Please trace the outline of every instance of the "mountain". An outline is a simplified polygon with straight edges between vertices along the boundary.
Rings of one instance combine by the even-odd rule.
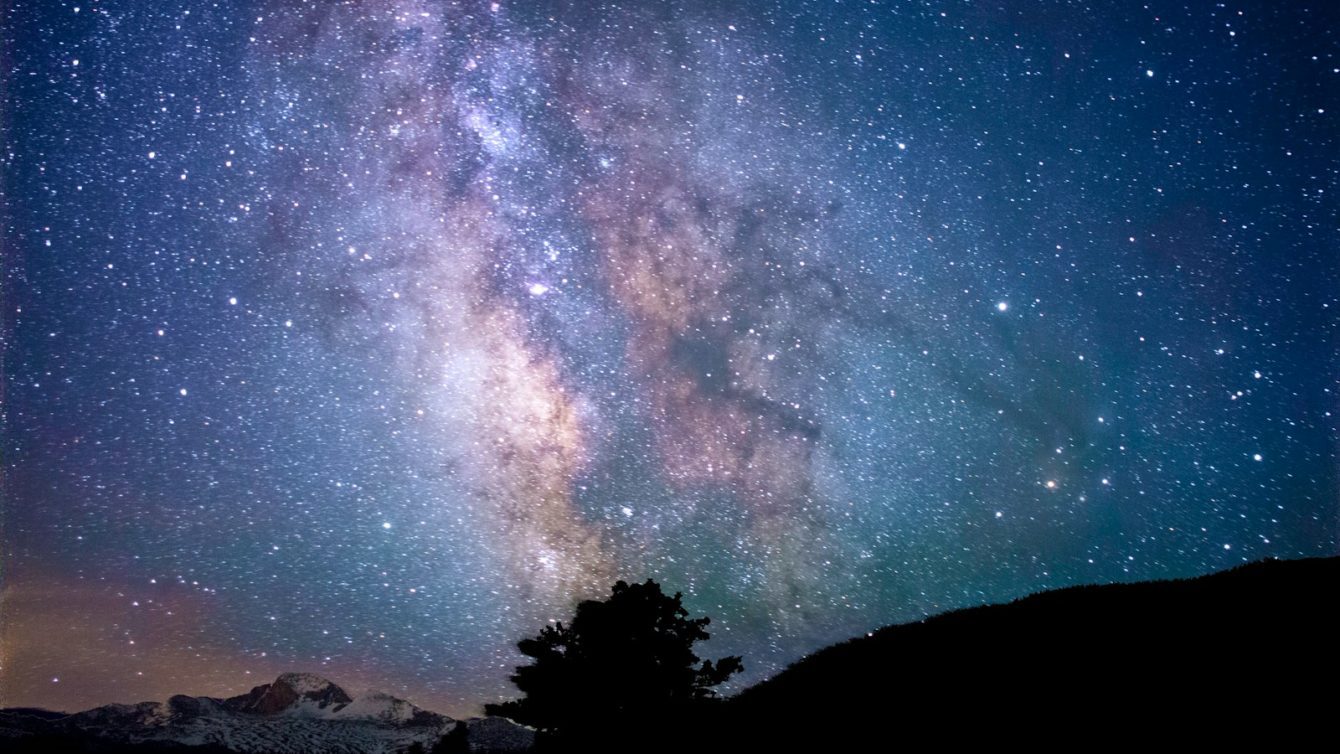
[[[270,715],[321,717],[331,714],[352,702],[352,698],[342,689],[324,678],[307,673],[284,673],[273,683],[255,687],[247,694],[225,700],[222,706],[233,711]]]
[[[315,751],[336,754],[396,754],[418,743],[428,751],[447,733],[464,724],[471,751],[521,752],[533,745],[534,731],[506,720],[487,718],[459,721],[422,709],[405,700],[375,691],[354,698],[328,679],[306,673],[287,673],[244,694],[229,698],[173,696],[166,703],[112,704],[69,715],[29,709],[0,710],[0,742],[6,752],[71,751],[93,752],[136,751],[267,754],[308,754]]]
[[[1332,733],[1340,659],[1333,646],[1340,637],[1340,558],[1264,562],[1194,579],[1077,587],[1036,594],[1010,603],[965,609],[885,628],[812,654],[771,678],[695,715],[644,731],[628,731],[610,720],[611,741],[577,750],[736,752],[782,750],[837,752],[875,751],[897,746],[1020,743],[1091,747],[1095,744],[1239,743],[1269,734],[1274,745]],[[461,723],[386,694],[370,693],[354,698],[318,675],[288,674],[233,698],[174,696],[165,703],[109,705],[68,716],[32,709],[0,710],[0,748],[8,753],[149,751],[198,754],[320,752],[401,752],[418,742],[427,749]],[[535,744],[535,731],[498,717],[465,721],[470,751],[524,752]]]
[[[713,723],[722,750],[806,745],[828,751],[861,750],[890,741],[931,744],[1040,741],[1153,740],[1170,736],[1200,740],[1242,734],[1296,735],[1303,731],[1326,732],[1337,703],[1334,681],[1340,671],[1340,612],[1334,608],[1340,591],[1340,558],[1264,561],[1193,579],[1068,588],[1026,597],[1011,603],[960,610],[886,628],[818,652],[730,699]]]

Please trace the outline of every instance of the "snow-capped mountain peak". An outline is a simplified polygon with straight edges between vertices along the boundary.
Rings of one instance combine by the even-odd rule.
[[[335,711],[332,716],[341,719],[368,719],[396,723],[408,723],[417,716],[424,714],[424,710],[405,700],[377,691],[368,691]]]
[[[232,709],[266,715],[284,714],[307,717],[321,717],[352,701],[351,697],[341,688],[327,679],[309,673],[283,673],[272,683],[255,687],[248,694],[228,699],[224,703]]]
[[[29,736],[66,736],[75,741],[89,740],[118,745],[212,745],[243,754],[304,754],[315,751],[345,754],[393,754],[418,743],[430,750],[445,734],[465,724],[472,747],[498,751],[524,751],[532,745],[535,731],[502,719],[483,718],[460,722],[382,692],[370,691],[353,698],[332,681],[308,673],[287,673],[244,694],[225,699],[176,695],[165,703],[111,704],[71,715],[33,714],[31,710],[0,710],[0,741],[20,741]]]

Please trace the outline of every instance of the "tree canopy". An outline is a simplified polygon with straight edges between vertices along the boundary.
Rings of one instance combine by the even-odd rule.
[[[680,714],[715,697],[715,687],[743,669],[740,656],[726,657],[717,661],[701,660],[693,651],[693,643],[708,639],[709,617],[689,618],[679,593],[668,597],[653,579],[641,584],[615,583],[609,599],[581,601],[570,624],[545,625],[538,636],[520,641],[517,648],[534,663],[518,667],[510,679],[525,696],[518,700],[486,706],[486,711],[571,739],[596,730],[608,730],[615,726],[635,726],[665,716]]]

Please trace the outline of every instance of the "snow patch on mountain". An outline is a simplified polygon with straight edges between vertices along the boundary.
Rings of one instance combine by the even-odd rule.
[[[407,723],[423,712],[420,708],[407,701],[382,692],[369,691],[335,711],[331,716],[341,719],[362,719],[377,720],[390,723]]]
[[[322,694],[333,689],[337,690],[340,695],[347,696],[343,690],[330,681],[314,674],[297,672],[288,672],[280,675],[272,686],[286,686],[301,696]]]
[[[523,752],[533,746],[534,730],[499,718],[476,718],[462,723],[385,693],[370,691],[354,698],[329,680],[307,673],[284,673],[272,683],[255,687],[246,694],[224,699],[175,695],[165,703],[113,704],[66,716],[25,714],[21,711],[0,711],[0,742],[29,735],[52,733],[90,736],[104,741],[131,744],[150,742],[221,746],[242,754],[305,754],[318,751],[336,754],[398,754],[418,742],[428,751],[455,726],[465,724],[472,750]]]

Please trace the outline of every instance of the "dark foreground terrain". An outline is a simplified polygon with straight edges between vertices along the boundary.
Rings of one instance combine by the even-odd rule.
[[[824,750],[873,750],[903,743],[946,744],[1007,740],[1068,742],[1085,748],[1111,741],[1221,740],[1239,735],[1284,738],[1324,730],[1328,741],[1340,716],[1340,609],[1340,558],[1264,561],[1196,579],[1071,588],[1038,594],[1011,603],[962,610],[880,630],[871,635],[821,650],[730,700],[722,712],[717,739],[733,747],[748,739],[756,745],[821,744]]]
[[[1340,636],[1340,558],[1261,562],[1197,579],[1072,588],[1038,594],[1011,603],[967,609],[885,629],[817,652],[771,679],[699,712],[655,721],[601,721],[597,740],[559,742],[539,737],[534,746],[540,751],[857,752],[1006,742],[1088,749],[1114,744],[1234,743],[1328,741],[1340,716],[1340,660],[1336,646]],[[70,716],[37,710],[0,710],[0,748],[7,752],[187,751],[193,753],[287,751],[399,752],[416,743],[429,751],[457,722],[382,694],[355,700],[322,678],[292,674],[229,701],[176,696],[166,704],[113,705]],[[452,750],[511,750],[532,746],[532,732],[498,718],[468,721],[469,739],[451,742]]]

